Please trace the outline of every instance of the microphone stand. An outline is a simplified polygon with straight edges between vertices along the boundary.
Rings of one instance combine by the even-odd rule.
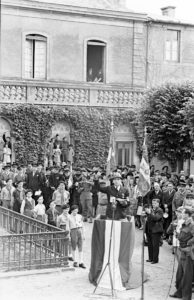
[[[143,227],[142,234],[143,234],[142,239],[142,248],[141,263],[141,296],[140,300],[144,300],[144,253],[145,247],[144,243],[145,235],[145,229],[146,219],[146,215],[142,215],[142,223]]]
[[[116,202],[113,202],[112,205],[112,215],[111,228],[109,241],[109,245],[108,260],[98,280],[95,288],[93,292],[94,295],[96,291],[104,274],[106,269],[108,268],[109,272],[109,276],[110,280],[111,290],[112,298],[117,298],[115,289],[114,288],[114,284],[112,272],[111,267],[110,257],[111,255],[111,250],[113,238],[113,230],[115,214],[116,206]]]

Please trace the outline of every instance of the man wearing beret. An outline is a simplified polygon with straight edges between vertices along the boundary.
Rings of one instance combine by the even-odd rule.
[[[129,198],[129,193],[127,189],[123,187],[122,182],[122,178],[120,174],[121,173],[115,173],[113,177],[112,176],[113,185],[108,186],[104,187],[98,185],[98,190],[103,193],[107,193],[108,201],[106,213],[106,217],[110,219],[114,218],[115,220],[119,220],[126,219],[126,208],[130,205]],[[116,205],[114,217],[113,212],[114,205]]]

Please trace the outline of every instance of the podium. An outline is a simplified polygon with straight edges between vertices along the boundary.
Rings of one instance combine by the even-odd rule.
[[[113,275],[113,281],[114,289],[120,291],[127,289],[129,285],[132,269],[131,260],[134,248],[135,240],[135,227],[134,218],[132,217],[130,221],[113,221],[113,230],[111,247],[110,258],[110,262],[111,272]],[[95,220],[94,222],[92,235],[91,256],[91,262],[89,276],[89,281],[95,285],[97,285],[98,280],[107,263],[109,250],[112,220]],[[102,277],[100,281],[99,287],[106,288],[110,288],[110,282],[109,271],[107,267],[106,270]]]

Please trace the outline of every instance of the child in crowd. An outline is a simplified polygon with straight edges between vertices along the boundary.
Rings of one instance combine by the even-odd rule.
[[[73,205],[71,208],[71,214],[69,217],[70,234],[72,251],[72,255],[74,262],[73,266],[75,267],[79,267],[78,266],[85,269],[86,267],[83,262],[83,239],[84,241],[83,224],[82,217],[79,213],[78,215],[78,207],[77,205]],[[76,254],[76,250],[78,246],[78,262],[77,264]]]
[[[57,227],[58,227],[69,232],[70,230],[70,217],[69,212],[70,208],[69,204],[65,204],[61,207],[62,209],[62,214],[58,216],[57,221]],[[71,244],[69,244],[69,260],[72,261],[73,261],[71,250]],[[68,233],[67,237],[71,236]]]
[[[46,212],[47,217],[48,221],[48,224],[54,226],[58,225],[57,224],[57,218],[59,214],[55,207],[55,203],[52,201],[51,203],[50,201],[49,208]]]
[[[44,200],[42,195],[40,195],[37,200],[38,204],[35,206],[34,210],[36,219],[42,222],[47,223],[47,216],[45,212],[46,212],[46,208],[44,204],[43,203]]]
[[[65,204],[61,207],[62,211],[62,214],[59,215],[57,219],[57,227],[58,227],[65,230],[69,231],[69,211],[70,207],[69,204]]]
[[[22,215],[25,215],[29,217],[34,218],[35,216],[34,208],[35,206],[35,201],[32,197],[32,190],[30,189],[28,190],[27,190],[25,194],[25,198],[22,202],[20,211]]]

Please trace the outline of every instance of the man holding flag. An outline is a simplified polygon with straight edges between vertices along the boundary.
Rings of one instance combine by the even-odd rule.
[[[142,159],[140,165],[139,175],[139,179],[137,189],[143,198],[146,195],[150,189],[151,184],[150,183],[150,170],[148,160],[148,154],[146,142],[147,136],[147,131],[145,126],[144,135],[144,141],[142,149]],[[141,273],[142,277],[141,296],[140,300],[144,300],[144,245],[145,225],[145,220],[143,217],[143,228],[142,247],[142,268]]]

